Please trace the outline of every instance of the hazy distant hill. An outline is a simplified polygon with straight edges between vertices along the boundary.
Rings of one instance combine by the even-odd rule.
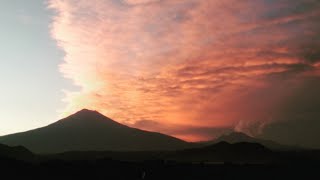
[[[0,143],[14,146],[21,145],[26,147],[36,153],[56,153],[68,151],[102,151],[106,150],[113,151],[141,151],[164,150],[172,150],[181,149],[186,147],[190,144],[179,139],[166,135],[158,133],[145,131],[129,127],[116,122],[95,111],[88,110],[84,109],[64,119],[45,127],[25,132],[4,136],[0,137]]]
[[[208,144],[213,144],[221,142],[227,142],[232,144],[235,143],[245,142],[258,143],[270,149],[277,150],[286,150],[299,149],[299,147],[292,146],[279,144],[279,143],[269,140],[265,140],[252,137],[247,135],[247,134],[240,132],[232,132],[232,133],[220,136],[220,137],[212,141],[209,141],[205,143]]]
[[[22,160],[28,160],[32,158],[34,156],[32,152],[31,152],[27,149],[21,146],[19,146],[11,147],[6,145],[0,144],[0,159],[3,158],[17,159]]]

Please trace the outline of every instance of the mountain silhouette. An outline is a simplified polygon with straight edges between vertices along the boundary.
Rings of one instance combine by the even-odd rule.
[[[25,132],[4,136],[0,137],[0,143],[1,143],[13,146],[21,145],[26,147],[36,153],[59,153],[69,151],[150,151],[171,150],[182,149],[188,146],[188,143],[179,139],[159,133],[140,130],[123,125],[99,113],[100,112],[84,109],[68,117],[58,121],[45,127]]]
[[[21,160],[28,160],[32,158],[34,156],[32,152],[29,151],[29,150],[22,146],[18,146],[12,147],[6,145],[0,144],[0,159],[7,158]]]
[[[275,150],[288,150],[299,149],[299,147],[292,146],[279,144],[279,143],[269,140],[260,139],[252,137],[244,133],[240,132],[231,132],[231,133],[223,135],[214,140],[205,143],[208,144],[215,144],[221,142],[227,142],[232,144],[236,143],[245,142],[258,143],[270,149]]]

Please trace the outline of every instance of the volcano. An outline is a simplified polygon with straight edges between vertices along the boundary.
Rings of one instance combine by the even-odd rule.
[[[188,147],[189,143],[170,136],[155,132],[151,132],[129,127],[119,123],[99,113],[100,112],[84,109],[76,113],[47,126],[37,129],[29,131],[0,137],[0,143],[12,146],[23,146],[36,153],[46,154],[51,153],[59,153],[69,151],[158,151],[182,149]]]

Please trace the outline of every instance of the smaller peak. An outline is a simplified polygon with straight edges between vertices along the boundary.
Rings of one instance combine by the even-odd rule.
[[[254,138],[242,132],[235,132],[235,131],[228,134],[225,134],[221,136],[217,139],[215,140],[218,141],[226,141],[233,144],[233,143],[242,142],[250,142],[257,141]]]

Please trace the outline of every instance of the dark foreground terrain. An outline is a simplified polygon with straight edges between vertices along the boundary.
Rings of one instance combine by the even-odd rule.
[[[157,179],[161,180],[168,179],[196,180],[207,179],[255,179],[259,180],[264,179],[319,179],[320,167],[318,163],[300,163],[262,164],[234,164],[230,163],[216,164],[204,164],[182,163],[158,161],[130,162],[115,161],[104,159],[92,161],[50,161],[38,163],[28,163],[20,161],[8,160],[1,159],[1,174],[8,179],[93,179]]]
[[[230,144],[225,142],[221,142],[214,145],[198,148],[174,151],[165,151],[157,152],[153,151],[145,152],[115,152],[107,151],[69,152],[57,154],[45,155],[35,155],[27,149],[22,147],[11,147],[3,145],[0,146],[0,163],[1,175],[0,179],[39,179],[43,180],[58,179],[130,179],[156,179],[163,180],[167,179],[188,180],[217,179],[254,179],[258,180],[283,179],[320,179],[320,152],[315,150],[291,151],[272,151],[257,143],[242,143]]]

